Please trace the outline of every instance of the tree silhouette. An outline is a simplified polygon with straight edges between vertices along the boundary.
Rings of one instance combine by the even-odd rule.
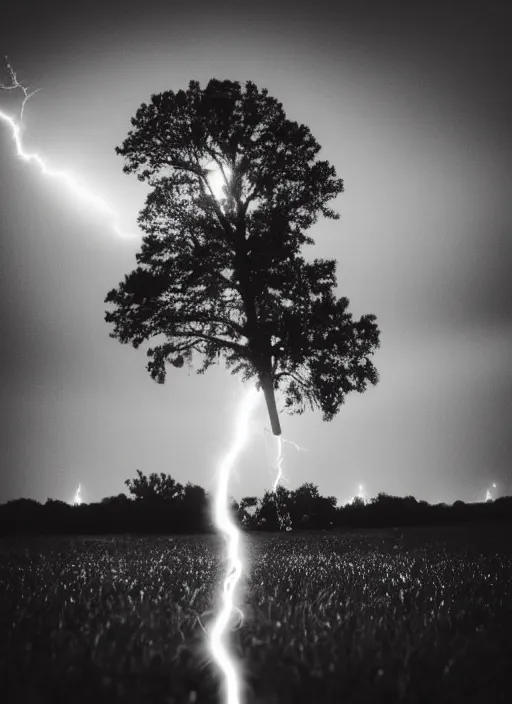
[[[238,506],[237,517],[240,524],[247,529],[254,529],[258,525],[257,521],[258,497],[243,497]]]
[[[153,188],[137,221],[145,234],[136,267],[105,299],[116,307],[105,316],[114,327],[111,336],[136,347],[152,338],[160,338],[158,344],[148,350],[148,371],[157,382],[164,383],[167,363],[181,368],[186,361],[191,367],[194,351],[204,358],[197,373],[202,373],[222,357],[233,374],[241,373],[245,381],[255,377],[258,388],[263,389],[274,435],[281,434],[274,393],[280,387],[289,413],[302,413],[307,405],[322,409],[324,420],[332,420],[350,391],[362,392],[379,378],[370,358],[380,342],[374,315],[364,315],[354,323],[347,298],[334,296],[336,260],[306,261],[300,253],[301,246],[315,244],[305,233],[321,215],[330,219],[340,218],[327,204],[343,191],[343,182],[328,161],[316,160],[320,147],[307,127],[287,119],[281,103],[249,81],[243,89],[239,82],[212,80],[202,89],[197,81],[191,81],[188,90],[168,91],[151,97],[151,104],[142,104],[131,122],[134,128],[116,152],[126,158],[125,173],[134,173]],[[223,192],[216,194],[212,177],[221,178]]]
[[[182,491],[176,503],[177,518],[180,531],[185,532],[194,532],[199,529],[200,530],[207,529],[211,522],[209,506],[209,496],[203,487],[187,482]]]
[[[294,530],[300,527],[313,529],[322,528],[326,528],[335,521],[337,497],[324,497],[319,494],[318,487],[310,482],[306,482],[290,493],[290,501],[289,512]]]
[[[156,501],[172,501],[182,497],[184,493],[184,487],[169,475],[162,473],[152,473],[148,476],[144,475],[141,471],[136,469],[137,477],[133,479],[127,479],[125,483],[133,499],[137,501],[155,502]]]
[[[101,503],[113,507],[125,506],[129,500],[127,496],[123,492],[113,496],[105,497],[101,500]]]

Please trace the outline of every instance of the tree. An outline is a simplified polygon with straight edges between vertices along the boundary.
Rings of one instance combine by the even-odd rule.
[[[172,501],[181,498],[184,492],[184,487],[170,476],[163,473],[158,474],[152,473],[148,476],[144,475],[141,471],[137,469],[137,477],[134,479],[127,479],[125,483],[133,499],[137,501]]]
[[[311,517],[315,514],[318,504],[319,494],[318,487],[312,483],[308,482],[303,484],[291,492],[290,497],[290,509],[289,511],[293,527],[295,528],[301,526],[307,528],[310,526]]]
[[[258,502],[257,509],[255,516],[255,522],[258,528],[267,531],[279,531],[280,527],[279,506],[275,492],[265,491],[263,498]],[[282,488],[280,485],[277,490]]]
[[[181,532],[194,532],[208,529],[210,522],[209,497],[206,491],[200,486],[187,482],[178,501],[176,503],[176,507],[178,514],[179,527]]]
[[[124,493],[120,493],[117,495],[105,497],[101,500],[101,504],[112,506],[125,506],[129,501],[128,497]]]
[[[192,363],[194,352],[204,357],[198,373],[202,373],[222,357],[227,367],[263,389],[274,435],[281,434],[274,392],[281,387],[289,413],[302,413],[307,406],[321,408],[324,420],[332,420],[350,391],[364,392],[368,383],[376,384],[379,378],[370,358],[379,344],[379,334],[374,315],[365,315],[353,322],[347,297],[335,299],[336,261],[316,259],[307,263],[300,253],[301,246],[315,244],[305,233],[321,216],[332,219],[340,218],[327,204],[343,191],[343,182],[328,161],[315,159],[321,148],[307,127],[287,119],[281,103],[248,80],[243,90],[239,82],[211,80],[204,90],[193,80],[187,90],[152,95],[150,104],[143,103],[131,121],[133,128],[116,152],[125,158],[124,172],[134,173],[153,188],[137,221],[145,234],[140,252],[136,256],[137,266],[104,300],[116,307],[105,315],[114,328],[110,336],[136,347],[152,338],[161,338],[148,352],[148,370],[157,383],[165,382],[167,362],[176,367]],[[215,194],[213,176],[222,180],[222,194]]]
[[[238,505],[237,517],[238,521],[243,528],[250,530],[257,528],[257,523],[258,497],[243,497]]]

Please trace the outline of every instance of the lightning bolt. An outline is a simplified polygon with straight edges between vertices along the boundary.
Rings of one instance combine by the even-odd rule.
[[[20,121],[22,121],[24,109],[29,98],[41,90],[42,89],[37,89],[29,93],[29,88],[19,83],[17,75],[12,68],[10,64],[7,56],[5,55],[6,65],[11,77],[11,86],[6,86],[0,83],[0,89],[5,90],[20,90],[23,92],[24,96],[20,112]]]
[[[493,483],[491,488],[486,491],[486,496],[485,501],[492,501],[493,499],[492,490],[495,489],[496,489],[496,483]]]
[[[277,460],[276,461],[277,474],[273,486],[272,491],[275,493],[283,477],[283,473],[282,466],[284,460],[283,447],[284,444],[281,436],[278,436]]]
[[[110,218],[112,230],[119,236],[123,238],[132,238],[137,236],[125,232],[121,229],[119,213],[104,199],[93,192],[68,172],[51,169],[40,155],[36,153],[30,153],[26,151],[23,144],[21,123],[27,102],[39,89],[29,92],[28,88],[19,83],[16,75],[6,57],[6,62],[11,78],[11,85],[0,84],[0,90],[22,90],[23,96],[19,123],[9,115],[0,110],[0,120],[9,127],[15,144],[16,154],[25,161],[37,164],[42,174],[50,178],[54,178],[63,182],[71,193],[75,195],[78,199],[90,205],[98,212]]]
[[[282,512],[277,495],[277,490],[281,482],[287,480],[284,474],[282,466],[284,461],[284,445],[289,444],[299,451],[307,451],[292,441],[282,438],[282,436],[277,436],[278,441],[277,446],[277,454],[276,465],[277,473],[273,484],[272,491],[274,495],[275,503],[279,524],[281,529],[292,530],[290,515]]]
[[[80,505],[82,504],[81,491],[81,485],[79,484],[74,498],[73,500],[73,504],[76,505]]]
[[[224,636],[232,613],[236,611],[243,616],[240,610],[234,603],[235,589],[243,570],[243,562],[240,550],[240,532],[230,516],[228,490],[229,480],[233,466],[247,440],[249,432],[249,419],[259,397],[256,389],[251,389],[244,398],[237,419],[237,424],[233,446],[224,459],[219,470],[219,481],[214,501],[214,515],[216,526],[225,538],[227,546],[227,571],[222,590],[222,609],[210,633],[210,643],[212,654],[224,674],[226,686],[226,704],[239,704],[240,683],[237,669],[224,643]],[[136,235],[126,233],[121,229],[119,213],[104,199],[96,194],[68,172],[50,168],[40,154],[27,152],[23,144],[21,124],[27,102],[39,89],[29,92],[28,88],[19,82],[17,76],[6,58],[6,63],[11,79],[11,86],[0,85],[1,90],[19,90],[24,94],[18,121],[0,109],[0,120],[9,127],[15,146],[17,156],[27,162],[36,164],[44,176],[62,181],[70,192],[83,201],[89,204],[98,212],[110,218],[112,230],[122,238],[132,238]],[[273,488],[274,493],[283,477],[282,464],[284,460],[283,452],[284,444],[288,442],[301,450],[295,443],[284,440],[278,436],[277,475]],[[74,500],[75,505],[82,502],[79,484]],[[223,173],[224,181],[227,176]]]
[[[276,477],[274,481],[272,491],[275,493],[282,480],[287,481],[283,471],[282,467],[284,460],[284,445],[287,444],[291,445],[298,451],[307,451],[306,449],[301,447],[294,442],[286,439],[281,436],[277,436],[278,443],[277,448],[277,457],[275,465],[276,465],[277,473]]]
[[[237,669],[226,648],[224,641],[224,634],[233,611],[241,612],[234,604],[234,592],[243,570],[243,564],[240,552],[240,532],[232,519],[230,514],[228,488],[229,479],[233,466],[247,441],[249,433],[249,421],[251,413],[255,407],[259,397],[258,391],[252,387],[243,400],[238,414],[233,445],[222,462],[219,471],[218,485],[214,501],[214,517],[217,529],[224,535],[227,545],[227,569],[222,592],[222,608],[210,634],[211,651],[213,656],[224,674],[226,687],[226,704],[239,704],[240,683]]]

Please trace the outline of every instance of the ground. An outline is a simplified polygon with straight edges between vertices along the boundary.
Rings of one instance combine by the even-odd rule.
[[[233,623],[231,646],[243,675],[243,704],[386,703],[505,702],[512,651],[512,532],[498,526],[461,526],[457,527],[346,531],[341,533],[255,534],[245,535],[246,559],[251,569],[245,580],[244,623]],[[0,541],[0,677],[3,702],[101,703],[211,703],[224,701],[217,668],[211,661],[206,633],[215,615],[219,585],[223,573],[222,542],[217,536],[179,537],[105,537],[4,539]]]

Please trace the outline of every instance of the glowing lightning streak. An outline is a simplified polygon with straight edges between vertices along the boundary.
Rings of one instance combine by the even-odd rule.
[[[277,469],[277,474],[273,486],[272,491],[275,493],[283,476],[282,465],[284,460],[283,449],[283,440],[281,436],[278,436],[278,445],[276,465]]]
[[[240,540],[240,532],[233,521],[230,515],[228,492],[229,477],[233,466],[247,440],[249,432],[249,419],[259,397],[257,390],[253,387],[243,400],[240,411],[237,417],[237,424],[234,443],[230,451],[223,460],[219,472],[219,480],[214,502],[214,515],[216,526],[223,534],[227,543],[227,575],[224,581],[222,596],[222,609],[212,629],[210,636],[212,654],[224,674],[226,682],[226,704],[239,704],[239,694],[240,686],[237,670],[223,642],[223,636],[233,611],[238,610],[234,603],[234,591],[241,575],[243,567],[239,546]]]
[[[76,505],[81,505],[83,501],[82,502],[81,493],[81,486],[79,483],[75,496],[73,500],[73,504]]]
[[[110,217],[112,222],[112,229],[121,237],[132,237],[137,236],[121,231],[118,213],[102,198],[83,185],[70,174],[63,171],[57,171],[49,168],[41,157],[37,154],[27,153],[23,147],[21,127],[12,117],[0,110],[0,119],[9,126],[15,143],[17,155],[27,162],[35,162],[45,176],[62,180],[70,191],[80,199],[90,204],[99,212]],[[24,97],[21,108],[20,119],[22,119],[25,106],[29,98],[33,96],[38,90],[28,93],[28,89],[19,83],[16,76],[9,63],[7,63],[13,85],[8,86],[0,85],[0,89],[7,90],[19,89],[23,91]]]
[[[295,443],[285,439],[280,436],[278,436],[277,460],[276,461],[277,473],[272,490],[277,504],[275,504],[280,528],[288,531],[292,530],[291,519],[289,513],[285,516],[278,502],[277,490],[282,479],[285,479],[282,467],[284,460],[284,444],[291,444],[299,451],[307,451]]]
[[[223,586],[222,609],[210,635],[212,653],[225,675],[227,691],[227,704],[239,704],[239,683],[236,669],[223,643],[223,635],[232,612],[238,608],[233,604],[234,591],[241,575],[243,566],[239,550],[240,533],[230,516],[227,490],[231,468],[247,439],[249,416],[258,398],[258,392],[253,388],[244,399],[238,421],[238,426],[234,446],[221,465],[218,490],[215,497],[214,510],[216,525],[226,538],[227,544],[228,570]],[[0,119],[9,126],[15,143],[17,155],[27,162],[35,162],[45,176],[62,180],[70,191],[80,199],[91,204],[97,211],[109,216],[112,220],[112,229],[121,237],[134,237],[123,232],[119,225],[119,215],[105,200],[95,194],[67,172],[50,169],[40,155],[26,152],[23,145],[21,127],[12,117],[0,110]],[[9,90],[21,90],[24,96],[20,113],[21,123],[27,100],[39,91],[30,91],[19,82],[15,73],[7,60],[7,66],[13,83],[9,86],[0,85],[0,89]],[[274,483],[274,493],[282,477],[283,449],[284,441],[278,436],[277,478]],[[75,504],[81,504],[80,485],[74,499]]]
[[[491,489],[488,489],[486,492],[486,497],[485,501],[493,501],[492,489],[496,489],[496,485],[497,484],[493,483]]]
[[[278,440],[277,457],[276,463],[277,473],[273,486],[272,491],[275,493],[282,479],[285,479],[282,467],[284,459],[284,454],[283,450],[285,444],[289,444],[299,451],[306,451],[306,449],[301,447],[297,444],[292,441],[282,438],[282,436],[277,436]]]

